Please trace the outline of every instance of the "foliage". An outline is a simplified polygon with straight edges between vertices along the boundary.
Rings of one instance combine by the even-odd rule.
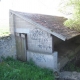
[[[4,58],[4,61],[0,63],[0,80],[54,80],[53,71],[47,69],[39,68],[39,67],[34,65],[33,62],[23,62],[16,60],[15,60],[11,58],[7,58],[6,61]]]
[[[80,72],[80,68],[75,65],[75,64],[71,62],[67,64],[63,69],[66,71],[75,71]]]
[[[80,31],[80,0],[66,0],[62,1],[65,2],[65,3],[63,7],[65,8],[62,8],[62,11],[66,12],[64,11],[68,9],[69,10],[68,13],[69,11],[73,14],[72,15],[68,20],[64,22],[64,25],[69,27],[73,29],[75,29],[79,31]],[[71,10],[71,8],[72,8],[72,9]]]
[[[0,37],[9,36],[10,32],[9,31],[9,27],[5,26],[0,26]]]

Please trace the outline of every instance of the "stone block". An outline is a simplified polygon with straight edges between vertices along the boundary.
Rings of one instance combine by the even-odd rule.
[[[57,67],[58,69],[57,64],[57,53],[55,52],[51,54],[47,54],[37,53],[29,51],[27,51],[27,60],[29,61],[31,58],[35,63],[35,64],[43,68],[53,69],[51,70],[56,71],[58,70]]]
[[[52,53],[53,49],[52,44],[52,36],[50,34],[43,30],[38,28],[35,28],[33,25],[34,29],[30,30],[30,32],[31,33],[27,34],[28,44],[28,50],[33,51],[40,52],[41,53],[45,53],[43,52],[48,53]]]

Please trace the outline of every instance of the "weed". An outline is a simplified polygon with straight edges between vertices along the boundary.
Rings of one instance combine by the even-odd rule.
[[[30,61],[31,62],[23,62],[16,60],[15,60],[11,58],[6,58],[8,59],[4,59],[4,61],[0,63],[0,80],[54,80],[54,78],[53,71],[47,69],[39,68],[37,65],[36,67],[34,63]]]
[[[68,63],[63,69],[66,71],[75,71],[80,72],[80,68],[78,67],[73,63]]]

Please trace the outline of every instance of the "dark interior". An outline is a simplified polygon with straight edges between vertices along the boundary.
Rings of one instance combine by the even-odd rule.
[[[61,60],[63,60],[63,62],[61,62],[61,65],[64,62],[65,64],[67,63],[65,60],[66,57],[71,60],[75,58],[78,59],[79,56],[78,56],[80,52],[80,36],[78,36],[71,39],[70,40],[63,41],[54,36],[53,36],[53,40],[54,40],[54,51],[58,51],[58,59],[60,63]],[[78,61],[80,61],[79,59]],[[77,58],[76,57],[77,57]]]

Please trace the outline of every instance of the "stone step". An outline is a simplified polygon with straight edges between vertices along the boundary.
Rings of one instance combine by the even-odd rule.
[[[63,71],[65,72],[60,72],[59,74],[59,78],[55,80],[80,80],[80,73],[79,72],[75,72]]]

